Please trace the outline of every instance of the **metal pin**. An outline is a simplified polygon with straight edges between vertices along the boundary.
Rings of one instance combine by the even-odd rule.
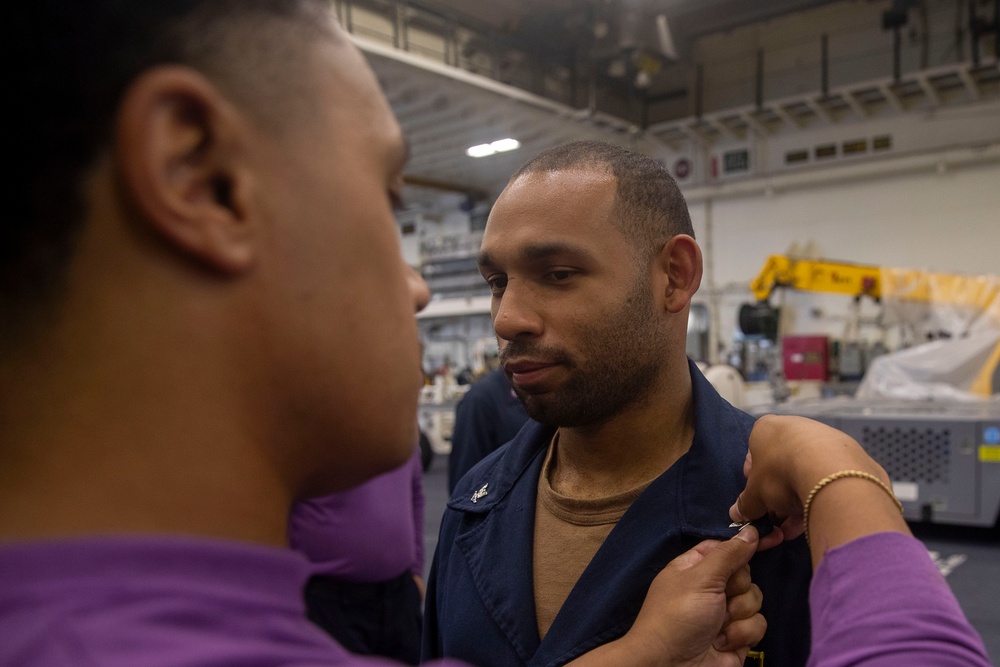
[[[729,524],[729,528],[734,528],[738,531],[743,530],[746,526],[751,525],[755,526],[762,538],[768,535],[773,529],[775,524],[773,522],[771,517],[767,516],[764,516],[752,521],[738,522],[733,522]]]
[[[487,488],[489,483],[486,483],[477,491],[472,495],[471,500],[472,503],[476,503],[479,499],[487,495],[488,495]]]

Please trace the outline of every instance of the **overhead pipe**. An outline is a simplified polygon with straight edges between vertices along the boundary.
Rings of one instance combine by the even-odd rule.
[[[764,50],[760,47],[757,52],[756,67],[755,90],[755,102],[757,110],[762,109],[763,105],[764,71]]]
[[[821,35],[821,90],[824,100],[829,94],[829,61],[828,34],[825,33]]]
[[[979,21],[976,12],[974,0],[969,0],[968,6],[969,12],[969,30],[970,36],[971,58],[975,67],[979,67],[980,63],[979,34]]]
[[[695,111],[694,116],[696,120],[701,121],[704,110],[703,102],[704,92],[704,71],[703,66],[700,62],[696,67],[695,98]]]
[[[900,26],[893,27],[893,79],[896,84],[899,84],[901,80],[901,41]]]
[[[884,12],[881,18],[882,30],[893,30],[893,72],[894,82],[898,84],[901,79],[901,28],[908,22],[908,7],[916,0],[893,0],[890,9]]]

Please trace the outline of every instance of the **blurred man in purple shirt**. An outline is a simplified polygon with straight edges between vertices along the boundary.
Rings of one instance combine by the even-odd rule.
[[[311,0],[160,0],[153,2],[43,0],[19,4],[4,18],[21,62],[14,74],[13,160],[17,165],[0,234],[0,553],[0,665],[194,665],[363,664],[306,621],[301,591],[310,572],[306,558],[286,549],[288,511],[293,499],[338,492],[404,463],[413,451],[420,372],[415,311],[427,297],[426,287],[401,258],[393,210],[400,197],[406,150],[399,127],[360,53],[330,17],[328,3]]]

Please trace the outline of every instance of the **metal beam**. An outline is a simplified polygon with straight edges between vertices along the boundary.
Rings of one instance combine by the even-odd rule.
[[[840,93],[841,97],[858,116],[863,119],[868,117],[868,112],[852,91],[844,91]]]
[[[887,101],[899,112],[904,112],[905,109],[901,101],[888,83],[881,83],[878,87]]]
[[[736,139],[739,138],[734,131],[723,123],[718,119],[712,116],[709,116],[702,119],[722,134],[728,137]]]
[[[796,129],[802,129],[802,123],[788,112],[781,104],[773,104],[768,108],[787,124]]]
[[[916,80],[925,94],[935,106],[939,106],[943,103],[940,95],[928,79],[927,77],[922,74],[916,74]]]
[[[740,114],[740,116],[754,132],[760,136],[765,136],[769,134],[766,127],[750,114],[750,112],[745,111]]]
[[[978,85],[968,70],[963,67],[957,70],[957,74],[961,79],[973,100],[979,100],[981,96]]]
[[[832,116],[815,97],[807,97],[803,100],[817,116],[830,124],[834,124],[835,120]]]

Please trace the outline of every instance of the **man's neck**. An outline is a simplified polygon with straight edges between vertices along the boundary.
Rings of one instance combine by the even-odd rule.
[[[645,401],[629,407],[610,420],[597,425],[570,428],[560,427],[553,458],[550,482],[554,490],[563,495],[576,498],[604,497],[634,488],[659,476],[689,450],[694,434],[694,421],[690,375],[685,367],[683,374],[664,389],[652,392]]]
[[[206,536],[283,545],[291,492],[249,434],[251,426],[204,368],[200,377],[191,368],[156,369],[146,364],[144,373],[134,373],[125,363],[88,364],[86,353],[74,360],[52,351],[48,354],[7,361],[0,370],[3,385],[14,389],[0,399],[0,541],[46,539],[97,534],[169,533]],[[105,356],[113,357],[118,352],[110,348]],[[186,386],[188,391],[176,391],[175,386]]]

